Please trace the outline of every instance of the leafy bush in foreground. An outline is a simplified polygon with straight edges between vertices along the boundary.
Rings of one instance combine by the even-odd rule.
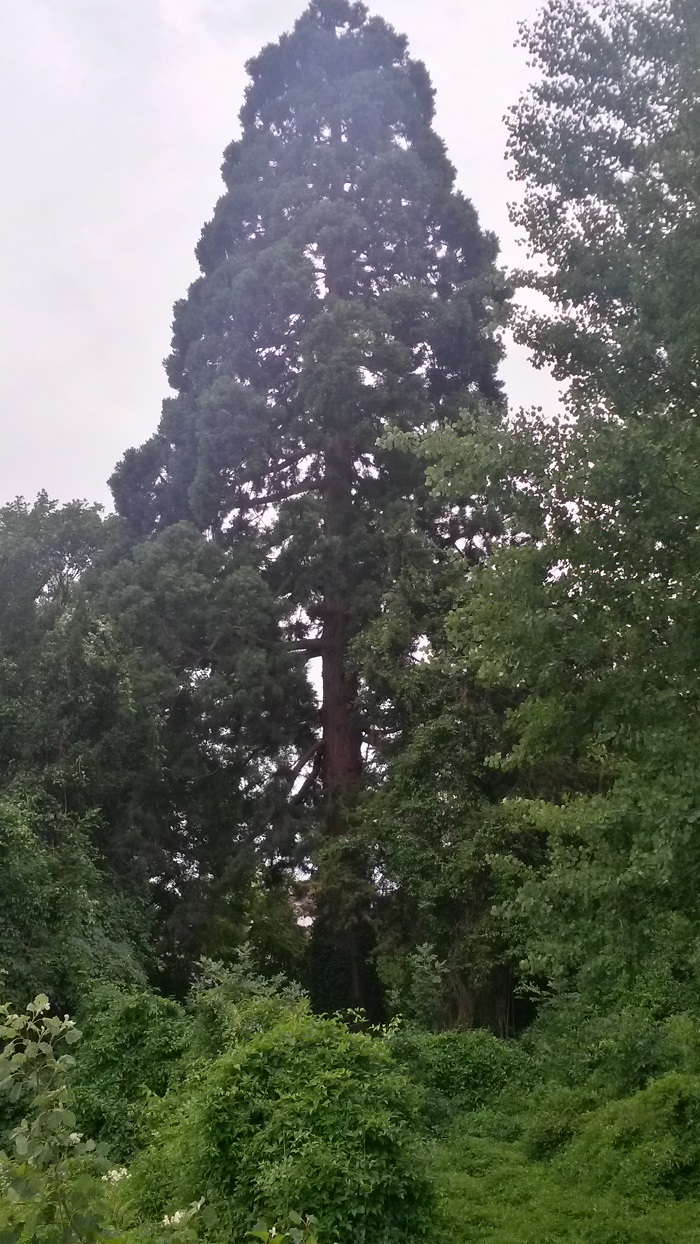
[[[257,998],[230,1005],[227,1049],[212,1057],[195,1059],[183,1068],[183,1079],[152,1112],[152,1143],[135,1161],[132,1172],[135,1217],[156,1220],[204,1197],[218,1236],[229,1239],[246,1231],[258,1220],[286,1223],[291,1212],[316,1215],[320,1240],[348,1244],[391,1244],[425,1237],[434,1199],[416,1148],[419,1095],[395,1065],[387,1042],[349,1031],[339,1020],[312,1016],[306,1002],[286,1003],[275,997]]]
[[[76,1119],[70,1107],[70,1094],[65,1076],[74,1062],[70,1051],[81,1036],[72,1020],[49,1015],[49,1002],[45,995],[38,995],[22,1014],[7,1006],[0,1007],[0,1093],[21,1106],[23,1117],[8,1137],[11,1156],[0,1152],[0,1238],[4,1244],[91,1244],[113,1233],[108,1230],[109,1201],[108,1186],[104,1178],[109,1165],[93,1140],[87,1140],[75,1130]]]

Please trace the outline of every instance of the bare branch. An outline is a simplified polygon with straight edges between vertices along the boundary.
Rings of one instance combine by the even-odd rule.
[[[278,504],[288,499],[314,491],[320,488],[320,483],[307,480],[293,488],[281,489],[260,497],[246,496],[233,503],[232,509],[240,511],[246,511],[264,508],[270,505]]]
[[[291,802],[293,806],[299,805],[317,782],[321,769],[323,757],[323,743],[319,740],[312,770],[305,780],[298,792],[294,795]]]
[[[287,778],[291,787],[296,779],[306,766],[314,757],[322,746],[322,740],[316,739],[297,761],[294,767]]]

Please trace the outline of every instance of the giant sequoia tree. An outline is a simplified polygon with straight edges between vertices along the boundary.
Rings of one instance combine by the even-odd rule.
[[[251,81],[241,113],[241,136],[227,148],[223,169],[226,190],[196,250],[202,273],[175,311],[173,350],[166,367],[175,395],[166,400],[158,431],[145,445],[126,454],[112,480],[118,510],[146,535],[184,518],[194,522],[224,549],[248,546],[285,609],[288,645],[311,658],[322,658],[322,699],[318,738],[294,768],[306,791],[321,781],[329,833],[343,833],[346,810],[362,772],[365,731],[358,700],[358,679],[347,661],[349,645],[377,615],[402,564],[419,545],[469,544],[475,532],[474,510],[467,504],[442,513],[428,496],[415,458],[377,445],[388,426],[414,431],[450,421],[477,399],[499,400],[497,319],[504,292],[495,266],[496,241],[480,229],[474,209],[458,190],[443,144],[432,129],[433,93],[425,66],[408,58],[405,38],[349,0],[315,0],[289,33],[248,64]]]

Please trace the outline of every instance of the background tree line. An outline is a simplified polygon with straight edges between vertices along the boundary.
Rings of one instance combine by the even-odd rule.
[[[697,741],[698,341],[698,15],[695,3],[551,2],[523,36],[540,77],[510,115],[510,156],[524,195],[514,212],[539,269],[505,276],[432,126],[433,94],[428,75],[393,29],[347,0],[315,0],[290,32],[252,61],[239,138],[224,153],[224,192],[197,246],[201,275],[175,309],[169,397],[153,438],[125,454],[113,477],[115,516],[83,503],[11,502],[0,511],[0,952],[9,990],[21,998],[41,988],[71,1008],[95,979],[148,983],[181,998],[202,955],[227,961],[246,943],[262,976],[283,971],[307,988],[318,1011],[360,1005],[376,1020],[399,1010],[433,1027],[487,1026],[505,1035],[525,1026],[542,996],[610,1012],[640,991],[670,1013],[691,1004],[700,964]],[[518,335],[568,387],[564,412],[509,412],[496,375],[508,315]],[[546,313],[508,312],[512,288],[528,283],[548,296]]]

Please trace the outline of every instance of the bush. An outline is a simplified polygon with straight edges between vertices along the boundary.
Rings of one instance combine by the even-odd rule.
[[[206,959],[201,964],[202,974],[189,997],[187,1032],[187,1059],[216,1056],[250,1036],[267,1029],[277,1020],[285,1016],[292,1005],[304,996],[299,986],[281,974],[266,979],[256,972],[251,947],[245,944],[237,949],[235,961],[226,965]]]
[[[545,1004],[530,1030],[524,1035],[523,1044],[548,1079],[570,1087],[589,1086],[604,1096],[619,1098],[629,1096],[665,1074],[674,1071],[700,1075],[700,1017],[697,1012],[672,1010],[670,1005],[676,1001],[672,987],[668,985],[666,997],[656,981],[646,983],[640,982],[619,996],[611,998],[602,996],[593,1003],[578,995],[558,996]]]
[[[634,1202],[648,1202],[664,1196],[691,1197],[700,1195],[700,1077],[674,1073],[655,1081],[634,1096],[606,1105],[587,1117],[562,1159],[563,1169],[583,1186],[593,1189],[611,1189]]]
[[[105,1177],[110,1166],[94,1141],[76,1132],[66,1075],[74,1061],[71,1052],[81,1035],[72,1020],[50,1015],[48,997],[39,994],[21,1015],[7,1005],[0,1006],[0,1095],[22,1104],[23,1118],[10,1134],[8,1148],[12,1155],[0,1152],[0,1238],[4,1244],[93,1244],[117,1233],[109,1228],[109,1195]]]
[[[519,1087],[527,1077],[527,1060],[518,1045],[503,1040],[484,1030],[450,1031],[431,1033],[405,1027],[392,1036],[391,1045],[395,1057],[417,1085],[425,1090],[427,1114],[436,1123],[456,1111],[474,1111],[493,1104],[506,1087],[516,1081]]]
[[[92,994],[81,1016],[82,1041],[72,1079],[75,1107],[80,1125],[88,1134],[108,1143],[111,1154],[119,1162],[128,1161],[137,1147],[143,1110],[151,1095],[162,1096],[167,1091],[173,1071],[184,1049],[185,1035],[184,1011],[173,1001],[142,991],[122,991],[115,987],[103,986]]]
[[[587,1114],[598,1104],[595,1095],[588,1090],[554,1086],[534,1096],[527,1104],[528,1110],[523,1131],[523,1142],[526,1155],[535,1160],[548,1160],[569,1144],[582,1127]]]
[[[460,1121],[453,1134],[436,1147],[434,1174],[441,1194],[443,1224],[437,1238],[442,1241],[458,1241],[462,1244],[607,1244],[697,1244],[700,1202],[662,1198],[654,1203],[636,1204],[611,1189],[592,1191],[590,1186],[564,1172],[558,1162],[531,1162],[525,1157],[519,1144],[506,1143],[470,1134],[469,1125],[477,1116]]]
[[[337,1020],[312,1016],[306,1002],[284,1003],[271,996],[229,1004],[228,1048],[214,1057],[190,1061],[181,1081],[154,1111],[152,1144],[131,1168],[135,1215],[158,1219],[204,1197],[220,1239],[240,1238],[256,1221],[287,1222],[291,1212],[316,1215],[320,1240],[354,1244],[391,1244],[424,1237],[433,1208],[433,1197],[416,1150],[417,1093],[396,1068],[386,1041],[350,1031]]]

